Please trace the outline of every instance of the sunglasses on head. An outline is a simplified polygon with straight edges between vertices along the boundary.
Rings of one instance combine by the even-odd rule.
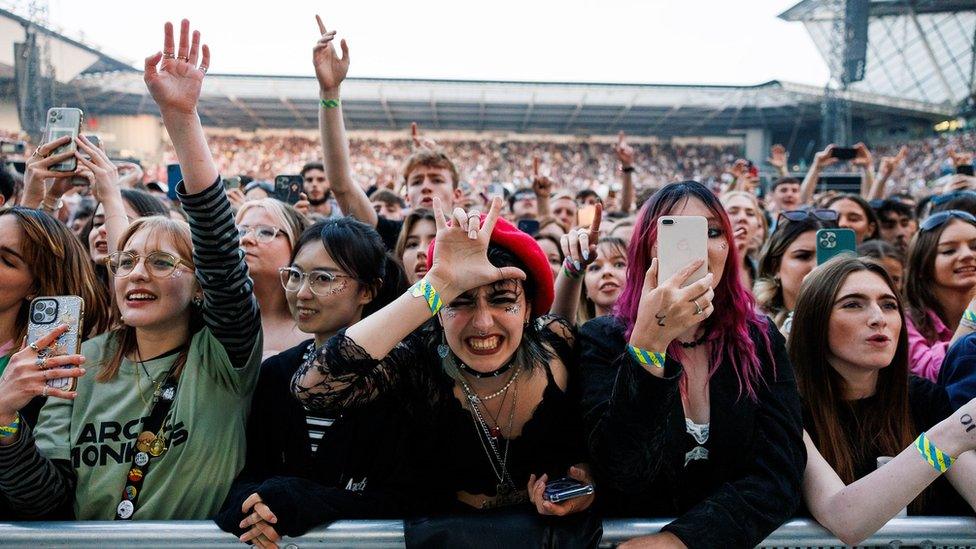
[[[930,202],[933,206],[937,206],[959,198],[968,197],[976,199],[976,191],[968,190],[962,190],[934,196]]]
[[[811,217],[815,218],[822,221],[835,221],[839,218],[837,212],[829,209],[801,209],[799,210],[792,210],[780,212],[779,217],[791,221],[803,221]]]
[[[922,221],[919,227],[919,231],[929,231],[939,227],[946,223],[949,219],[956,218],[976,225],[976,217],[969,213],[961,210],[947,210],[932,214]]]

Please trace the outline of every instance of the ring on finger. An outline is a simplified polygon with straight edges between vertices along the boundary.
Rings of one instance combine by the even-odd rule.
[[[189,61],[189,58],[190,57],[181,55],[182,56],[177,56],[176,59],[182,61]]]
[[[38,356],[35,360],[35,366],[36,366],[40,369],[45,369],[45,368],[47,364],[47,357],[42,356]]]
[[[205,75],[210,67],[204,66],[206,65],[202,65],[199,68]]]
[[[36,353],[40,353],[40,350],[36,343],[37,342],[32,342],[27,346],[30,348]]]
[[[166,59],[175,59],[175,57],[176,57],[174,52],[164,52],[163,54],[163,58]]]
[[[693,302],[695,304],[696,308],[695,315],[700,315],[703,313],[703,309],[696,298]]]
[[[42,396],[46,398],[47,397],[48,397],[49,386],[45,384],[42,390]]]

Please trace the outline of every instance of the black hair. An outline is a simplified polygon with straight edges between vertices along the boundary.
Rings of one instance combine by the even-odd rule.
[[[927,215],[942,211],[955,210],[959,210],[967,212],[976,216],[976,196],[968,192],[966,193],[961,193],[955,197],[947,201],[940,204],[933,203]]]
[[[0,167],[0,194],[4,199],[5,202],[10,200],[14,193],[15,187],[15,182],[12,174],[7,169]]]
[[[849,200],[856,203],[862,210],[869,224],[873,224],[874,228],[871,234],[863,240],[879,239],[880,222],[878,217],[874,210],[866,200],[859,195],[848,193],[843,193],[834,196],[827,200],[825,204],[825,208],[829,208],[834,204],[842,200]]]
[[[884,200],[874,208],[876,214],[881,221],[889,214],[892,213],[898,216],[904,216],[915,220],[915,213],[912,207],[899,200],[889,198]]]
[[[926,212],[930,203],[935,195],[928,195],[918,201],[915,207],[915,218],[920,220],[927,216]]]
[[[305,163],[301,170],[300,174],[303,178],[308,171],[315,170],[325,171],[324,163],[316,161]]]
[[[365,317],[387,305],[406,290],[407,280],[403,270],[387,251],[380,236],[373,227],[349,217],[330,219],[314,224],[302,233],[292,251],[290,262],[294,263],[295,258],[302,247],[315,241],[319,242],[343,271],[372,290],[374,298],[364,306],[362,316]]]
[[[514,208],[514,203],[515,205],[517,195],[521,193],[533,193],[533,197],[535,197],[534,191],[531,187],[527,186],[523,186],[515,189],[507,198],[508,204],[510,209]]]
[[[596,198],[599,203],[603,203],[602,199],[597,192],[591,189],[582,189],[576,194],[575,198],[578,203],[582,203],[586,199],[591,196]]]
[[[769,188],[770,193],[779,186],[783,184],[793,184],[800,185],[801,181],[797,178],[788,176],[786,177],[782,177],[774,181]]]

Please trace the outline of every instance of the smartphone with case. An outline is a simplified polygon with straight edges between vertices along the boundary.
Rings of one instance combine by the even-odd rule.
[[[67,151],[75,151],[77,147],[75,140],[79,134],[84,115],[80,109],[74,108],[49,108],[47,115],[47,122],[44,142],[48,143],[64,136],[72,137],[68,143],[53,150],[50,155],[60,154]],[[50,167],[50,171],[65,172],[74,171],[77,167],[77,158],[71,157]]]
[[[281,174],[275,176],[274,194],[274,198],[286,203],[293,205],[297,203],[300,199],[300,195],[304,192],[304,178],[300,175],[285,175]]]
[[[547,483],[543,495],[544,500],[554,503],[559,503],[571,499],[591,494],[594,492],[593,486],[569,477],[564,477],[559,479],[553,480]]]
[[[817,264],[820,265],[834,257],[846,253],[856,257],[856,237],[853,229],[841,228],[835,229],[821,229],[816,232],[816,247]]]
[[[76,354],[80,352],[81,337],[84,318],[84,300],[78,296],[42,296],[34,299],[29,307],[27,334],[27,343],[34,343],[62,324],[67,324],[70,329],[57,339],[47,352],[47,356],[55,356]],[[76,385],[76,378],[59,378],[46,381],[48,386],[65,391],[73,391]],[[64,368],[72,368],[75,366],[64,366]]]
[[[596,205],[588,205],[579,209],[577,213],[578,218],[577,222],[577,226],[587,228],[591,226],[594,220],[596,212]]]
[[[857,157],[857,153],[856,149],[849,147],[836,147],[832,150],[831,157],[841,160],[851,160]]]
[[[703,264],[689,277],[681,287],[687,286],[703,278],[708,273],[707,254],[708,228],[706,218],[701,216],[662,216],[658,219],[657,229],[658,284],[662,284],[695,260],[703,260]]]

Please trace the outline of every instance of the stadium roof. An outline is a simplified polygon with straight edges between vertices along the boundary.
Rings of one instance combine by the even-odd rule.
[[[623,130],[632,135],[678,136],[683,135],[725,135],[749,128],[784,128],[820,120],[821,88],[776,81],[749,86],[660,85],[559,83],[352,78],[343,84],[343,105],[349,129],[397,130],[416,122],[425,128],[439,129],[590,134],[605,134]],[[204,84],[200,112],[206,126],[260,128],[311,128],[317,125],[318,89],[314,77],[300,77],[208,74]],[[138,71],[119,71],[78,76],[74,81],[86,112],[93,114],[144,114],[157,112]],[[872,117],[895,115],[925,123],[952,116],[953,110],[919,102],[850,91],[853,116]]]
[[[974,54],[976,31],[976,0],[873,0],[869,5],[868,46],[864,80],[850,85],[850,89],[877,95],[908,98],[928,104],[958,107],[972,94],[976,69]],[[804,0],[780,15],[786,21],[802,21],[822,56],[827,60],[831,49],[830,37],[833,19],[838,15],[831,0]]]

